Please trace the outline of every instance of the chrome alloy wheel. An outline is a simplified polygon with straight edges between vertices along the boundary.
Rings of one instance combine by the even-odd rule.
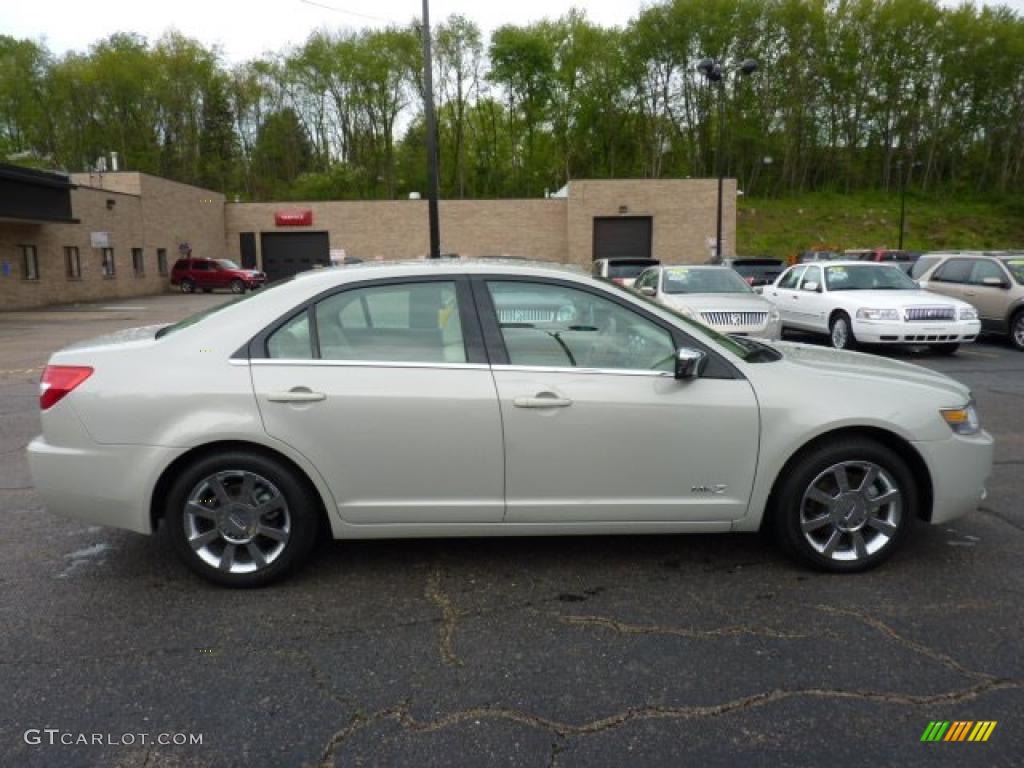
[[[849,330],[847,322],[844,317],[839,317],[833,324],[831,335],[832,344],[835,349],[846,349],[849,343]]]
[[[1024,349],[1024,311],[1020,311],[1015,318],[1012,329],[1012,339],[1017,347],[1020,349]]]
[[[892,475],[879,465],[868,461],[844,461],[827,468],[815,478],[804,492],[800,508],[800,526],[806,541],[820,554],[836,561],[855,561],[864,559],[886,547],[896,534],[902,515],[902,495]]]
[[[239,574],[254,573],[267,567],[279,557],[288,543],[291,531],[291,515],[285,498],[273,483],[256,473],[243,470],[225,470],[204,478],[191,491],[185,505],[183,523],[187,542],[198,557],[210,566],[226,573]]]

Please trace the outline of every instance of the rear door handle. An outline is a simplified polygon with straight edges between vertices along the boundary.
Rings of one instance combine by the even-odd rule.
[[[314,392],[304,388],[297,388],[286,392],[271,393],[267,395],[267,400],[271,402],[288,403],[305,403],[322,401],[326,399],[326,394],[318,392]]]
[[[557,408],[572,406],[572,400],[559,397],[553,393],[547,392],[542,392],[533,397],[516,397],[513,401],[514,406],[520,408]]]

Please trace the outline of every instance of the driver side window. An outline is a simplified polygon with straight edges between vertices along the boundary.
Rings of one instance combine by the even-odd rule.
[[[670,332],[641,315],[610,300],[586,291],[560,285],[509,281],[490,281],[488,287],[494,305],[510,364],[528,366],[596,368],[671,372],[674,365],[674,345]]]

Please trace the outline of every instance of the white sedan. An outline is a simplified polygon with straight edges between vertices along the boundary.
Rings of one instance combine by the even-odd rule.
[[[268,584],[305,559],[321,533],[340,539],[453,536],[674,533],[773,530],[785,549],[812,566],[843,573],[874,567],[910,535],[915,518],[940,525],[977,507],[992,467],[993,440],[980,426],[969,389],[948,377],[906,363],[810,346],[723,336],[637,295],[570,270],[526,264],[445,261],[355,266],[312,272],[173,326],[140,328],[77,344],[53,355],[41,379],[42,434],[28,446],[33,481],[52,512],[149,535],[161,525],[185,563],[203,576],[231,587]]]
[[[799,264],[782,273],[773,285],[765,287],[763,295],[778,307],[784,328],[828,334],[834,348],[853,349],[858,343],[877,344],[928,345],[932,351],[943,354],[953,354],[962,343],[975,341],[981,326],[976,309],[967,303],[923,290],[899,268],[890,265],[852,261],[841,261],[824,264]]]
[[[660,266],[649,268],[638,276],[633,286],[635,290],[693,319],[704,323],[719,332],[768,339],[779,339],[781,335],[780,315],[775,305],[753,291],[747,282],[729,266],[687,265],[683,266]]]

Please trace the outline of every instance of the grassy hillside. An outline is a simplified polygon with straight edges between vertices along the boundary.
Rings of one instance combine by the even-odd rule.
[[[863,247],[896,247],[898,240],[899,196],[879,193],[862,193],[847,195],[826,192],[774,199],[740,197],[737,227],[738,253],[745,256],[764,255],[785,257],[817,245],[827,245],[841,249]],[[910,250],[1024,248],[1024,196],[995,199],[926,198],[908,193],[906,208],[906,229],[904,247]]]

